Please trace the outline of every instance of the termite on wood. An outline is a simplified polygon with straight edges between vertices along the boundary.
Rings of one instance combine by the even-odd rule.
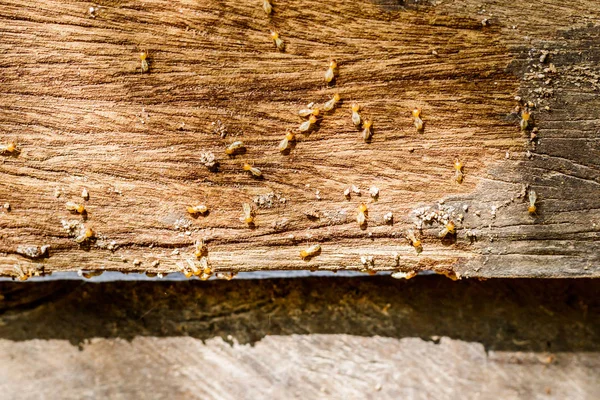
[[[520,127],[523,132],[528,131],[531,126],[531,113],[527,110],[523,110],[521,114]]]
[[[340,95],[337,93],[333,95],[332,99],[326,102],[323,107],[323,110],[327,112],[333,110],[333,109],[337,104],[340,100]]]
[[[441,238],[443,238],[450,234],[451,235],[455,234],[456,230],[455,225],[453,222],[454,221],[448,221],[450,222],[446,223],[444,228],[439,232],[438,236]]]
[[[271,0],[263,0],[263,4],[262,6],[264,11],[267,15],[271,15],[272,11],[272,5],[270,1]]]
[[[424,123],[421,117],[422,112],[421,108],[415,108],[412,112],[413,119],[414,125],[417,131],[417,132],[421,133],[424,129]]]
[[[294,133],[290,131],[285,136],[280,143],[278,147],[280,152],[285,153],[289,151],[292,146],[292,144],[295,140],[295,135]]]
[[[247,203],[243,203],[243,216],[242,221],[243,221],[250,226],[254,226],[255,214],[251,204]]]
[[[201,215],[205,215],[208,211],[208,207],[205,205],[200,204],[200,205],[191,206],[187,206],[187,212],[193,216]]]
[[[247,163],[246,162],[243,166],[243,170],[246,171],[250,172],[250,173],[253,177],[260,178],[262,177],[262,171],[259,169]]]
[[[529,214],[535,214],[537,210],[536,202],[537,200],[537,194],[534,189],[529,189],[528,195],[529,203],[528,210]]]
[[[365,143],[368,143],[372,138],[373,133],[372,131],[372,127],[373,121],[370,119],[368,119],[363,122],[363,129],[362,136]]]
[[[329,64],[329,67],[325,74],[325,80],[327,83],[331,83],[335,78],[337,74],[337,70],[338,66],[337,61],[332,59]]]
[[[301,124],[298,129],[298,130],[302,132],[306,132],[313,128],[317,121],[317,117],[315,115],[311,115],[309,119]]]
[[[271,37],[277,49],[281,52],[285,51],[285,44],[283,40],[280,37],[279,33],[275,31],[271,31]]]
[[[200,259],[200,258],[205,257],[208,255],[208,249],[204,241],[205,240],[200,240],[195,244],[195,248],[194,253],[196,257]]]
[[[148,53],[145,49],[144,51],[141,51],[139,55],[139,58],[141,62],[141,73],[143,73],[148,72],[149,68],[148,57]]]
[[[463,166],[462,162],[457,159],[455,159],[454,167],[455,169],[455,179],[457,183],[461,184],[463,181],[464,177],[463,170]]]
[[[243,142],[241,141],[236,141],[232,143],[226,148],[225,153],[228,155],[233,155],[240,154],[244,152],[245,152],[245,146]]]
[[[91,240],[95,237],[95,232],[90,227],[86,227],[81,233],[78,237],[74,238],[76,242],[81,244]]]
[[[357,218],[357,222],[359,226],[359,227],[363,228],[365,227],[367,223],[368,211],[367,207],[365,203],[361,203],[359,207],[358,206]]]
[[[310,259],[311,258],[317,255],[321,252],[321,248],[320,244],[315,244],[317,245],[313,245],[306,249],[300,251],[300,257],[304,260]]]
[[[422,252],[422,245],[421,240],[418,239],[415,234],[413,230],[409,230],[406,235],[406,237],[410,242],[411,244],[415,249],[417,253],[418,254]]]
[[[68,211],[75,212],[80,214],[84,214],[86,212],[85,207],[83,204],[78,204],[70,201],[66,203],[65,206]]]
[[[359,113],[360,107],[357,103],[353,103],[351,107],[352,113],[352,121],[353,123],[357,128],[360,127],[361,123],[361,117]]]
[[[14,155],[19,153],[18,145],[16,141],[9,141],[8,143],[0,145],[0,154],[5,155]]]

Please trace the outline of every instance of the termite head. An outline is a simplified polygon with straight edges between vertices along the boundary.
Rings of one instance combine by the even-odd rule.
[[[315,124],[317,122],[317,118],[314,114],[309,117],[309,121],[311,124]]]
[[[6,151],[12,153],[16,151],[17,149],[17,143],[15,142],[9,142],[6,146]]]
[[[521,114],[521,119],[525,121],[529,121],[531,115],[529,111],[527,110],[523,110]]]
[[[319,116],[320,112],[320,109],[318,108],[314,108],[312,112],[312,116],[316,116],[315,117]]]
[[[351,106],[352,111],[354,112],[358,112],[360,110],[360,106],[356,103],[353,103]]]
[[[279,33],[275,31],[271,31],[271,37],[273,40],[277,40],[279,37]]]
[[[371,128],[373,123],[373,121],[369,119],[368,119],[363,122],[363,128],[367,130]]]
[[[288,141],[292,141],[295,140],[295,133],[291,131],[290,131],[286,133],[285,137]]]
[[[361,213],[366,213],[368,211],[367,206],[365,203],[361,203],[358,208],[358,211]]]
[[[84,234],[85,238],[90,239],[94,237],[95,235],[95,233],[92,228],[88,227],[87,227],[84,232]]]
[[[420,118],[421,114],[421,108],[415,108],[414,110],[413,108],[412,114],[414,118]]]
[[[141,51],[139,55],[140,60],[144,61],[145,60],[148,58],[148,53],[145,49],[144,51]]]
[[[337,93],[336,92],[333,96],[333,100],[336,102],[340,101],[340,95]]]
[[[252,167],[250,164],[246,163],[244,163],[243,168],[244,171],[249,171],[253,168]]]
[[[335,69],[339,66],[338,65],[335,59],[331,59],[329,64],[329,68],[331,69]]]
[[[529,213],[532,214],[536,213],[537,207],[534,205],[529,205],[528,210]]]

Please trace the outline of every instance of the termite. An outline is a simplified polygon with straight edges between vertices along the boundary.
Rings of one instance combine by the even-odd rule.
[[[197,258],[199,259],[207,256],[208,254],[208,249],[205,243],[204,244],[204,240],[201,240],[197,242],[196,241],[194,253]]]
[[[362,134],[364,142],[368,142],[371,140],[372,136],[372,124],[373,124],[372,120],[368,119],[363,122],[363,130]]]
[[[417,239],[417,238],[413,230],[409,230],[406,235],[406,237],[410,242],[411,244],[415,249],[417,253],[418,254],[422,252],[422,245],[421,240]]]
[[[357,221],[359,227],[363,227],[366,225],[367,221],[368,211],[367,207],[365,203],[361,203],[359,207],[358,206]]]
[[[415,127],[418,132],[422,132],[424,128],[424,123],[422,119],[421,118],[421,108],[415,108],[412,112]]]
[[[529,202],[528,210],[529,214],[533,214],[536,213],[537,208],[535,204],[537,200],[537,195],[535,191],[536,190],[530,189],[528,194]]]
[[[332,110],[337,104],[340,100],[340,95],[337,93],[333,95],[332,99],[326,102],[323,107],[323,110],[327,112]]]
[[[318,108],[305,108],[307,109],[303,109],[298,112],[298,115],[302,117],[306,117],[310,115],[314,115],[315,117],[319,116],[320,112],[320,109]]]
[[[438,236],[441,238],[443,238],[447,236],[449,234],[453,234],[456,232],[455,225],[453,222],[454,221],[448,221],[450,222],[446,223],[444,229],[441,230]]]
[[[199,278],[201,280],[205,281],[209,279],[212,274],[212,270],[211,268],[208,264],[208,260],[205,256],[199,260],[200,266],[196,274]]]
[[[314,125],[317,121],[317,117],[315,115],[311,115],[309,119],[301,124],[298,129],[299,131],[304,132],[309,131]]]
[[[288,151],[291,147],[293,142],[295,141],[295,135],[294,133],[290,131],[285,136],[280,143],[278,147],[280,152],[284,153]]]
[[[321,248],[320,244],[315,244],[317,245],[313,245],[306,249],[300,251],[300,257],[305,260],[308,258],[310,258],[319,254],[321,250]]]
[[[520,125],[521,130],[524,131],[528,130],[530,127],[530,121],[531,113],[527,110],[523,110],[521,114],[521,118]]]
[[[233,155],[242,153],[245,151],[245,147],[242,141],[236,141],[232,143],[226,148],[225,153],[228,155]]]
[[[85,213],[85,206],[82,204],[78,204],[74,202],[68,201],[65,206],[68,211],[75,212],[81,214]]]
[[[141,63],[141,72],[144,73],[148,71],[149,70],[148,57],[148,52],[145,50],[140,52],[139,56]]]
[[[187,212],[192,215],[195,216],[200,214],[203,215],[207,213],[209,208],[205,205],[200,204],[200,205],[191,206],[187,206]]]
[[[279,33],[275,31],[271,31],[271,38],[272,38],[277,49],[282,52],[285,50],[285,45],[284,41],[280,38]]]
[[[270,0],[263,0],[263,9],[266,14],[269,15],[272,13],[272,6]]]
[[[359,113],[360,107],[357,103],[353,103],[351,107],[352,113],[352,121],[356,127],[359,127],[361,123],[361,117]]]
[[[337,73],[337,68],[338,66],[336,61],[332,59],[329,64],[329,67],[325,74],[325,80],[328,84],[329,83],[333,81]]]
[[[244,171],[247,171],[251,173],[253,177],[260,178],[262,177],[262,173],[261,170],[247,163],[244,163],[243,168]]]
[[[454,167],[455,169],[455,179],[457,183],[461,184],[463,181],[464,176],[463,171],[463,166],[462,162],[457,159],[455,159]]]
[[[93,239],[95,237],[95,233],[90,227],[86,227],[83,231],[79,236],[74,239],[78,243],[83,243]]]
[[[254,225],[254,216],[255,214],[251,204],[247,203],[243,203],[243,221],[250,226]]]
[[[17,142],[13,141],[8,142],[8,143],[0,145],[0,154],[7,155],[13,155],[18,153],[19,151]]]

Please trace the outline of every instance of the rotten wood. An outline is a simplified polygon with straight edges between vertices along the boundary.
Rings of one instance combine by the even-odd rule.
[[[436,271],[454,277],[517,277],[600,276],[599,213],[598,71],[600,6],[592,0],[564,3],[558,0],[517,2],[432,2],[276,1],[271,18],[265,15],[260,1],[142,2],[131,1],[73,2],[1,0],[0,11],[0,142],[18,139],[20,153],[3,157],[0,166],[0,200],[11,205],[0,214],[0,274],[13,276],[82,269],[169,273],[194,259],[194,242],[205,239],[213,272],[287,269]],[[310,102],[323,103],[339,92],[343,102],[333,112],[325,114],[311,134],[301,135],[288,156],[276,149],[287,130],[295,130],[303,120],[296,113]],[[457,224],[457,235],[439,239],[440,222],[422,223],[417,211],[441,209]],[[67,201],[84,202],[95,240],[76,242],[82,219],[64,209]],[[373,118],[373,139],[366,144],[351,122],[350,103],[360,103],[363,117]],[[537,141],[520,131],[517,106],[533,101]],[[21,246],[50,246],[44,257],[32,260],[16,251]],[[241,221],[243,203],[256,204],[256,225],[253,230]],[[524,191],[528,185],[539,194],[538,213],[529,216]],[[404,237],[409,228],[417,230],[424,247],[419,256]],[[332,57],[340,64],[334,86],[325,84],[324,74]],[[362,201],[368,204],[368,226],[360,230],[355,212]],[[417,133],[410,114],[414,107],[422,107],[425,131]],[[210,213],[193,219],[186,211],[186,205],[207,204]],[[300,250],[320,242],[321,253],[307,261],[299,257]],[[224,148],[241,139],[248,151],[228,158]],[[464,183],[455,183],[453,164],[456,157],[464,163]],[[275,48],[269,30],[275,29],[287,44],[284,53]],[[241,166],[247,162],[261,169],[264,179],[253,179]],[[140,73],[139,51],[149,52],[149,72]],[[214,153],[219,169],[207,168],[203,153]],[[344,191],[355,184],[363,194],[346,199]],[[376,201],[367,194],[372,185],[381,191]],[[383,222],[388,212],[394,212],[393,225]],[[74,220],[75,232],[64,230]],[[84,188],[90,199],[81,199]]]

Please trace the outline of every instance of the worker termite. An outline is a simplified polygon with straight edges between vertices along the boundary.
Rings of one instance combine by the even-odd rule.
[[[300,250],[300,256],[303,260],[307,260],[321,253],[321,248],[320,244],[316,244],[311,246],[304,250]]]
[[[74,240],[78,243],[84,243],[91,240],[95,237],[95,233],[90,227],[86,227],[88,228],[83,229],[80,235],[75,238]]]
[[[19,150],[18,145],[16,141],[9,141],[8,143],[0,145],[0,154],[5,155],[15,155],[19,153]]]
[[[333,95],[332,99],[326,102],[323,107],[323,110],[327,112],[332,110],[337,104],[340,100],[340,95],[337,93]]]
[[[316,117],[318,117],[320,113],[320,109],[318,108],[305,108],[307,109],[303,109],[298,112],[298,115],[302,117],[306,117],[312,115]]]
[[[314,125],[317,121],[317,117],[314,115],[310,115],[309,119],[301,124],[298,129],[298,130],[302,132],[306,132],[310,130]]]
[[[232,143],[226,148],[225,152],[227,155],[231,155],[240,154],[245,152],[245,147],[242,141],[236,141]]]
[[[528,195],[529,203],[528,210],[529,214],[532,214],[536,213],[537,207],[535,203],[536,203],[537,199],[537,194],[534,189],[529,189]]]
[[[423,249],[422,248],[421,240],[417,239],[417,238],[413,230],[409,230],[406,235],[406,238],[410,241],[411,245],[416,249],[417,254],[421,253]]]
[[[285,134],[285,136],[280,143],[278,147],[280,152],[284,153],[289,151],[291,149],[292,145],[295,140],[295,134],[291,131]]]
[[[200,259],[201,258],[206,257],[208,254],[208,249],[205,243],[204,244],[204,240],[201,240],[197,242],[196,241],[194,253],[196,257]]]
[[[457,159],[455,159],[454,167],[455,169],[455,179],[457,183],[461,184],[463,181],[464,177],[463,170],[463,166],[462,162]]]
[[[424,128],[424,123],[422,119],[421,118],[421,108],[415,108],[412,112],[413,119],[414,125],[417,131],[418,132],[422,132]]]
[[[361,117],[359,113],[360,107],[357,103],[353,103],[351,107],[352,113],[352,121],[356,127],[360,127],[361,123]]]
[[[187,206],[186,211],[193,216],[201,215],[205,215],[208,211],[208,207],[204,205],[200,204],[200,205],[191,206]]]
[[[365,203],[361,203],[359,207],[358,206],[357,219],[358,226],[362,228],[365,227],[367,223],[368,211],[367,207]]]
[[[279,33],[275,31],[271,31],[271,37],[277,49],[278,50],[282,52],[285,51],[285,45],[284,41],[280,38]]]
[[[83,204],[79,204],[70,201],[65,204],[67,210],[73,212],[81,214],[83,214],[86,212],[85,207]]]
[[[373,124],[372,120],[368,119],[363,122],[363,130],[362,135],[364,142],[369,142],[371,139],[373,134],[372,129],[372,124]]]
[[[455,234],[456,230],[455,225],[452,221],[447,222],[441,232],[437,235],[441,238],[442,238],[446,237],[449,233],[451,235]]]
[[[148,56],[148,52],[145,50],[143,51],[141,51],[139,55],[139,58],[141,62],[141,73],[143,73],[148,72],[149,68]]]
[[[254,226],[254,219],[255,213],[253,209],[251,204],[247,203],[243,203],[243,216],[242,221],[243,221],[250,226]]]
[[[521,114],[520,127],[522,131],[526,131],[530,128],[531,122],[531,113],[527,110],[523,110]]]
[[[270,0],[263,0],[263,7],[262,5],[264,12],[268,15],[270,15],[272,12],[272,6]]]
[[[243,168],[244,171],[246,171],[250,172],[253,177],[260,178],[262,177],[262,173],[261,170],[247,163],[244,163]]]
[[[330,59],[329,67],[325,74],[325,80],[327,83],[331,83],[337,75],[337,71],[338,65],[336,61],[332,59],[331,61]]]

